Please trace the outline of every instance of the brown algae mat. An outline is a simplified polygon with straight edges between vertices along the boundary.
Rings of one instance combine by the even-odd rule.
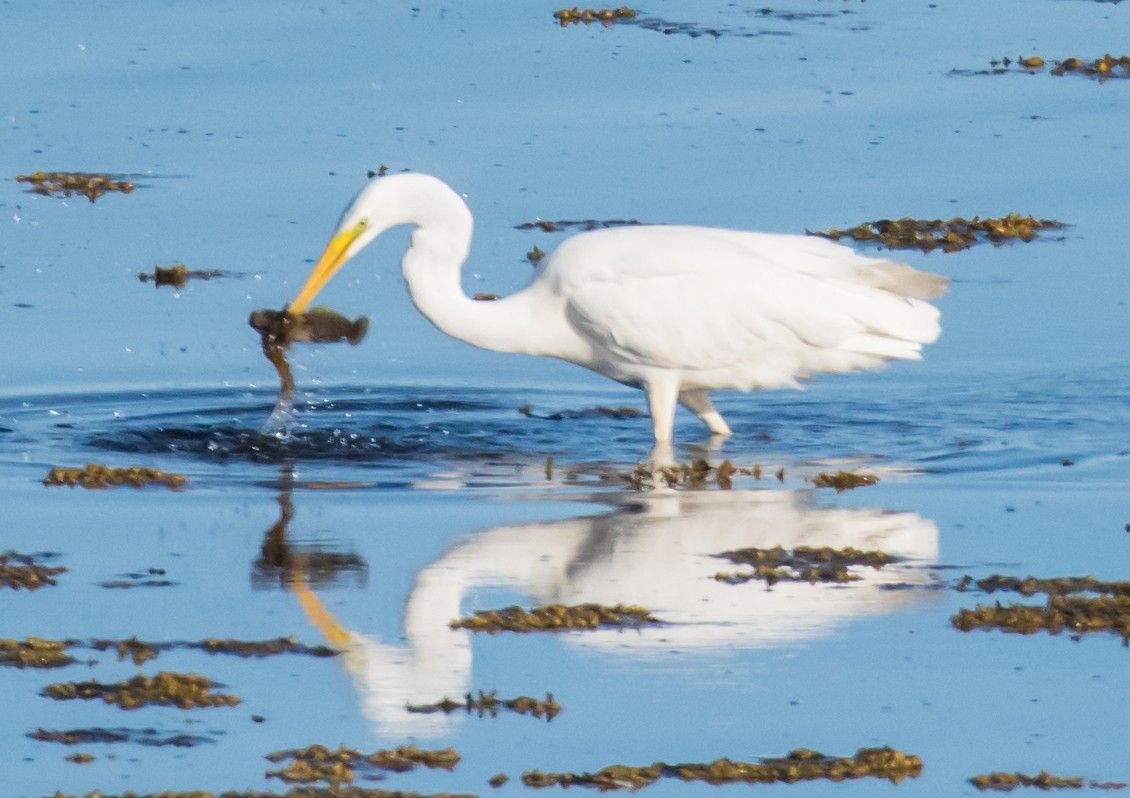
[[[162,734],[153,729],[137,729],[92,727],[79,729],[61,730],[48,730],[40,728],[25,735],[36,741],[57,743],[68,746],[110,743],[130,743],[150,747],[191,747],[204,743],[216,742],[211,738],[182,734]]]
[[[66,666],[75,662],[74,658],[64,652],[73,641],[58,641],[46,640],[36,637],[29,637],[25,640],[0,639],[0,666],[23,668],[37,668],[46,669]]]
[[[524,632],[558,631],[581,629],[595,629],[599,627],[636,628],[646,625],[661,623],[649,611],[642,607],[631,605],[606,606],[593,603],[570,606],[557,604],[533,608],[528,611],[516,606],[503,609],[478,611],[472,616],[450,621],[449,627],[453,629],[467,629],[473,632],[484,632],[495,633],[501,631]]]
[[[990,69],[975,71],[954,70],[954,74],[1004,74],[1010,72],[1023,71],[1032,74],[1046,70],[1049,75],[1062,76],[1072,74],[1092,78],[1102,81],[1109,79],[1124,79],[1130,77],[1130,56],[1125,55],[1117,56],[1107,53],[1101,57],[1093,59],[1070,57],[1049,62],[1040,55],[1020,56],[1015,59],[1005,57],[999,60],[994,58],[990,62]]]
[[[963,578],[955,587],[959,590],[968,590],[971,584],[988,593],[1000,590],[1014,591],[1026,596],[1043,593],[1049,597],[1044,605],[1016,604],[979,604],[972,609],[962,609],[951,618],[952,625],[963,632],[978,629],[996,629],[1023,634],[1033,634],[1044,630],[1054,635],[1066,631],[1074,637],[1090,632],[1114,632],[1121,636],[1123,645],[1130,645],[1130,582],[1097,580],[1092,577],[1071,577],[1044,579],[1029,577],[1023,579],[994,575],[976,582],[969,577]],[[1079,595],[1096,592],[1096,596]]]
[[[86,648],[101,652],[114,651],[119,661],[130,658],[136,666],[157,658],[160,652],[175,649],[192,649],[215,655],[231,655],[247,658],[258,658],[286,654],[294,654],[325,658],[338,656],[340,652],[326,646],[309,646],[299,643],[292,637],[284,637],[263,641],[222,640],[211,638],[200,641],[147,642],[134,637],[119,640],[95,639],[85,643],[78,640],[47,640],[29,636],[26,640],[0,639],[0,666],[51,668],[73,663],[75,659],[64,653],[66,649]]]
[[[1058,777],[1043,771],[1033,776],[1017,772],[993,772],[970,777],[967,781],[980,791],[991,790],[1002,792],[1009,792],[1019,787],[1036,787],[1045,791],[1053,789],[1080,789],[1086,786],[1092,789],[1118,790],[1127,788],[1127,784],[1123,782],[1108,782],[1086,781],[1080,776]]]
[[[234,707],[240,703],[240,699],[232,695],[212,693],[211,689],[220,685],[201,675],[160,672],[154,678],[140,674],[125,682],[106,684],[95,681],[58,683],[48,685],[40,694],[58,700],[91,700],[101,698],[106,704],[115,704],[126,710],[132,710],[151,705],[173,706],[183,709],[229,706]]]
[[[858,488],[877,484],[879,479],[876,475],[841,470],[834,472],[820,472],[812,478],[812,484],[818,488],[830,488],[835,489],[837,493]]]
[[[806,231],[807,234],[838,241],[845,238],[858,242],[875,244],[894,249],[917,249],[927,253],[937,249],[946,252],[954,252],[970,248],[978,243],[989,242],[998,245],[1016,241],[1031,242],[1041,230],[1062,229],[1065,225],[1057,220],[1038,219],[1029,215],[1009,214],[1003,217],[989,218],[974,217],[969,219],[958,217],[949,220],[901,218],[866,222],[847,229],[830,228],[826,231]]]
[[[613,789],[636,789],[649,785],[662,778],[676,778],[686,781],[703,781],[711,784],[795,782],[822,779],[838,781],[868,777],[885,778],[896,784],[908,777],[919,777],[922,767],[921,757],[902,753],[888,747],[859,749],[853,757],[831,757],[806,749],[794,750],[785,757],[763,759],[756,763],[737,762],[722,758],[711,763],[677,764],[655,763],[649,766],[637,767],[610,765],[595,773],[545,773],[536,770],[522,773],[522,781],[527,787],[576,786],[594,787],[602,791]]]
[[[41,482],[48,486],[57,486],[82,487],[86,489],[105,489],[112,486],[127,486],[138,488],[153,484],[164,485],[172,489],[178,489],[185,486],[187,479],[184,475],[167,473],[161,470],[145,467],[128,467],[114,468],[98,464],[87,464],[82,468],[53,467]]]
[[[139,280],[144,283],[151,282],[158,288],[165,286],[171,286],[175,288],[181,288],[187,285],[190,280],[208,280],[221,277],[230,276],[226,273],[218,270],[190,270],[185,264],[175,264],[169,267],[155,266],[152,273],[143,272],[138,274]]]
[[[46,196],[70,197],[76,195],[84,196],[93,202],[107,192],[132,193],[135,187],[132,182],[103,173],[69,172],[50,172],[38,171],[28,175],[21,174],[16,177],[17,182],[29,184],[31,192]]]
[[[335,750],[317,744],[301,749],[273,752],[265,757],[274,764],[290,759],[290,764],[283,768],[266,772],[267,778],[277,778],[289,783],[307,783],[328,782],[333,787],[353,782],[357,770],[379,770],[397,772],[405,772],[420,766],[436,769],[453,770],[460,760],[460,756],[454,749],[424,750],[412,745],[401,746],[391,750],[381,750],[369,755],[342,746]]]
[[[52,794],[49,798],[478,798],[474,795],[442,793],[429,795],[415,792],[359,787],[351,785],[341,785],[332,787],[310,786],[295,787],[283,792],[252,790],[231,790],[218,793],[207,791],[164,791],[153,793],[141,793],[129,790],[122,793],[109,793],[97,790],[83,794],[71,794],[58,791]]]
[[[522,715],[529,715],[550,721],[562,711],[561,705],[548,693],[543,701],[522,695],[512,699],[497,699],[497,691],[479,691],[477,698],[468,693],[462,701],[456,701],[446,697],[432,704],[418,705],[408,705],[407,710],[414,713],[429,714],[439,712],[446,714],[463,711],[467,714],[475,713],[480,717],[496,717],[501,708]]]
[[[295,384],[286,354],[292,343],[330,343],[346,341],[351,345],[358,345],[368,332],[368,319],[364,316],[351,320],[337,312],[325,307],[316,307],[303,314],[291,313],[287,310],[260,309],[251,313],[248,320],[249,326],[259,332],[261,345],[265,356],[275,369],[280,379],[279,403],[289,404],[292,400]]]
[[[870,567],[877,570],[895,561],[890,555],[878,550],[859,550],[852,547],[840,548],[799,546],[790,551],[779,546],[771,549],[751,547],[724,552],[714,556],[727,559],[735,564],[750,566],[752,571],[720,572],[713,577],[718,581],[737,584],[755,580],[764,581],[770,586],[778,582],[841,583],[861,580],[860,576],[848,570],[855,566]]]
[[[571,230],[580,230],[585,231],[624,226],[634,226],[643,224],[637,219],[618,219],[598,220],[594,219],[572,220],[554,220],[539,220],[524,223],[514,226],[518,230],[539,230],[543,232],[559,232]]]
[[[35,555],[27,555],[9,550],[0,553],[0,588],[23,589],[33,591],[46,586],[53,586],[57,584],[55,577],[67,570],[63,567],[50,567],[36,561]]]

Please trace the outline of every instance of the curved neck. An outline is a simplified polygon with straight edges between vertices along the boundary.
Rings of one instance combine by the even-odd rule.
[[[402,270],[412,300],[417,309],[442,332],[477,347],[493,351],[560,356],[563,339],[553,322],[557,319],[563,320],[563,314],[552,314],[545,303],[550,297],[545,295],[542,302],[535,301],[530,288],[497,300],[475,300],[467,296],[462,287],[461,274],[471,244],[471,216],[460,201],[461,214],[452,212],[454,208],[438,203],[417,216],[409,248],[403,259]]]

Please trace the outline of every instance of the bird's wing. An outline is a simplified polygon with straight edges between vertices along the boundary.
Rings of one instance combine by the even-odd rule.
[[[789,384],[814,371],[842,371],[869,366],[889,357],[916,357],[921,345],[938,336],[937,310],[913,297],[943,291],[944,280],[888,261],[863,257],[846,247],[811,237],[678,227],[639,227],[594,232],[568,239],[546,266],[565,302],[570,323],[586,338],[616,358],[641,365],[686,370],[746,369],[750,386]]]

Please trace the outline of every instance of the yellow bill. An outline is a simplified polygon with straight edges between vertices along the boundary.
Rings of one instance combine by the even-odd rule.
[[[363,222],[359,222],[340,231],[333,236],[293,302],[288,306],[287,311],[297,314],[305,312],[309,304],[322,288],[327,284],[346,261],[348,248],[368,226]]]

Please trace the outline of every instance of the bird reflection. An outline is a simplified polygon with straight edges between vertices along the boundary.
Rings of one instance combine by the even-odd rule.
[[[444,697],[459,699],[472,689],[472,633],[448,628],[474,602],[476,589],[509,588],[528,597],[533,604],[624,603],[644,605],[665,624],[637,630],[594,630],[563,635],[566,643],[600,649],[613,656],[646,656],[675,649],[697,656],[721,657],[736,648],[784,645],[826,634],[849,618],[893,611],[905,602],[922,600],[926,592],[891,587],[926,587],[934,583],[925,566],[937,561],[937,526],[914,513],[817,505],[810,490],[674,491],[617,498],[609,512],[552,522],[499,527],[475,533],[419,573],[403,611],[404,642],[393,643],[341,626],[302,579],[290,583],[311,623],[344,654],[343,661],[354,680],[366,716],[384,731],[421,736],[443,735],[459,715],[413,715],[405,707],[434,702]],[[884,550],[899,561],[882,569],[861,568],[858,580],[846,585],[781,582],[768,589],[764,583],[726,584],[712,577],[729,564],[715,556],[724,551],[747,547],[770,548],[779,545],[788,549],[803,546]]]

